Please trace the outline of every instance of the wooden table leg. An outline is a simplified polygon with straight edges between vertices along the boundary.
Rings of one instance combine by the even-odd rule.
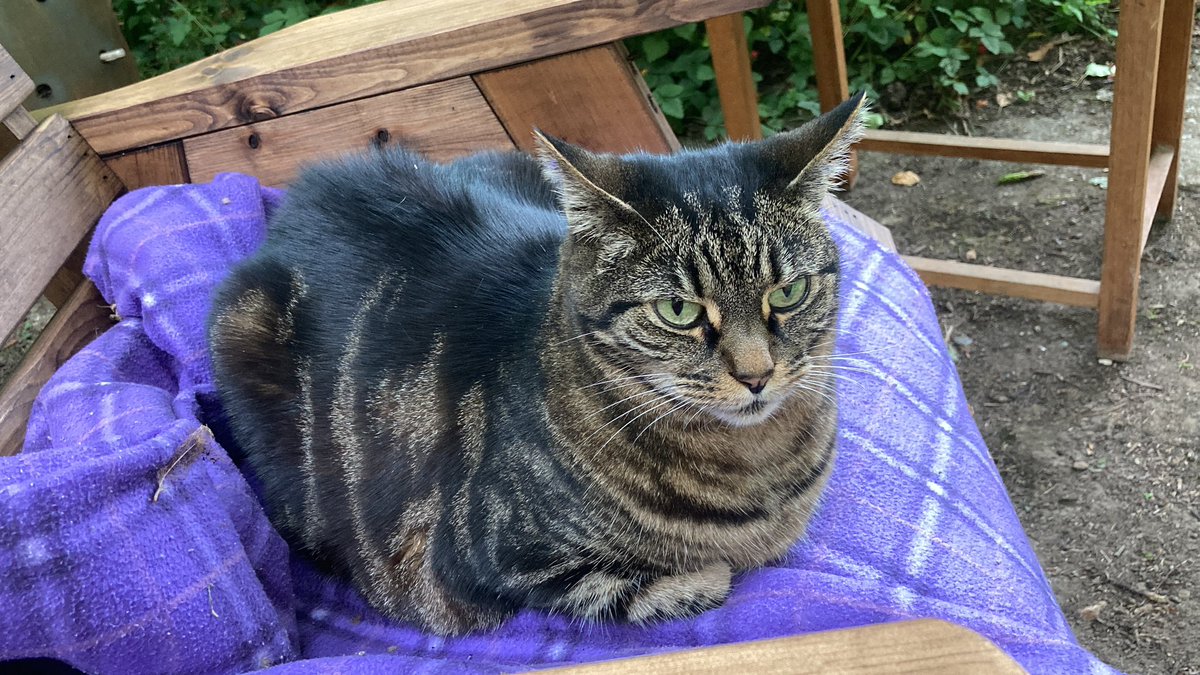
[[[1164,0],[1122,2],[1120,9],[1110,150],[1110,159],[1099,309],[1098,352],[1100,356],[1125,361],[1132,350],[1138,296],[1142,235],[1154,122],[1154,106],[1160,51]]]
[[[819,100],[823,112],[828,112],[850,96],[842,33],[842,26],[838,0],[807,0],[807,10],[813,47],[813,56]],[[852,151],[850,158],[849,170],[844,180],[844,189],[852,188],[857,178],[857,153]]]
[[[762,139],[762,133],[755,84],[753,78],[742,12],[706,20],[705,24],[721,106],[724,116],[727,136],[730,140],[741,141]]]
[[[1165,0],[1157,85],[1154,104],[1153,141],[1155,146],[1165,145],[1174,149],[1174,157],[1162,193],[1157,202],[1156,217],[1168,219],[1173,215],[1177,191],[1178,171],[1189,65],[1196,0]]]

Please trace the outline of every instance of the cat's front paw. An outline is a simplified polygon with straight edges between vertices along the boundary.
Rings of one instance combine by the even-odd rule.
[[[730,594],[731,567],[725,563],[714,563],[694,572],[661,577],[638,591],[628,604],[626,614],[629,621],[640,624],[658,620],[687,617],[720,606]]]

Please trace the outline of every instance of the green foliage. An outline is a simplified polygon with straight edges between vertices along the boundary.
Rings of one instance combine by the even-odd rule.
[[[919,0],[841,0],[841,9],[851,90],[867,90],[872,97],[895,81],[915,88],[931,88],[934,98],[951,107],[961,97],[995,87],[999,82],[992,69],[998,58],[1015,53],[1014,42],[1058,32],[1085,32],[1100,36],[1113,34],[1106,27],[1109,0]],[[751,51],[755,80],[759,85],[760,114],[767,134],[792,126],[818,113],[811,36],[802,0],[779,0],[745,15],[747,39]],[[685,26],[626,41],[667,118],[678,134],[699,134],[712,141],[723,135],[723,121],[703,31],[694,26]],[[882,117],[874,115],[873,124],[882,124]]]
[[[1108,0],[840,0],[851,90],[866,89],[872,97],[896,81],[912,89],[932,89],[933,98],[950,107],[961,97],[994,87],[999,83],[993,71],[997,59],[1015,53],[1015,44],[1061,32],[1086,32],[1099,36],[1114,34],[1107,27]],[[375,0],[112,0],[144,77],[158,74],[314,16],[365,4]],[[809,23],[802,0],[777,0],[766,7],[745,14],[745,27],[759,89],[760,111],[767,134],[791,127],[818,113]],[[626,41],[675,132],[715,140],[723,134],[723,121],[704,29],[691,24]],[[1018,92],[1019,101],[1032,98],[1032,93]],[[882,117],[876,114],[871,122],[881,125]]]
[[[224,49],[299,22],[310,17],[368,3],[374,0],[113,0],[113,7],[123,26],[123,32],[138,61],[143,76],[151,76],[187,64]]]

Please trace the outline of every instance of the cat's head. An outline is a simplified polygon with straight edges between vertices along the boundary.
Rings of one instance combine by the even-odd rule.
[[[558,190],[570,231],[560,259],[559,286],[565,311],[576,317],[582,334],[575,344],[609,367],[605,370],[628,378],[626,391],[650,387],[665,400],[655,416],[677,406],[682,413],[706,414],[738,427],[766,420],[787,397],[819,385],[809,369],[831,350],[837,303],[838,252],[819,211],[819,203],[846,166],[849,148],[862,132],[863,96],[859,95],[797,130],[761,141],[664,156],[595,154],[557,139],[538,135],[543,165]]]

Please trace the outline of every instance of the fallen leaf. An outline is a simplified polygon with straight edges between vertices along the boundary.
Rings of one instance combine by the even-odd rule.
[[[996,95],[995,98],[998,107],[1002,109],[1007,107],[1013,103],[1013,95],[1002,92]]]
[[[1116,70],[1116,66],[1112,64],[1098,64],[1093,62],[1088,64],[1085,70],[1085,76],[1095,78],[1105,78],[1113,76]]]
[[[921,179],[917,173],[910,171],[902,171],[893,175],[891,179],[892,184],[900,186],[909,187],[917,185]]]
[[[975,103],[976,109],[984,109],[989,106],[989,102],[985,99],[978,99]]]
[[[964,255],[964,259],[968,262],[973,262],[977,260],[978,255],[975,249],[968,249]]]
[[[1079,615],[1082,620],[1090,622],[1094,621],[1098,619],[1102,610],[1106,608],[1107,602],[1102,600],[1094,604],[1086,607],[1085,607],[1079,611]]]
[[[1045,172],[1041,170],[1030,170],[1028,171],[1022,171],[1005,174],[998,179],[998,185],[1004,185],[1018,183],[1035,179],[1044,176]]]
[[[1071,36],[1063,34],[1045,43],[1036,49],[1027,53],[1027,59],[1031,62],[1042,62],[1053,48],[1076,39],[1076,36]]]

